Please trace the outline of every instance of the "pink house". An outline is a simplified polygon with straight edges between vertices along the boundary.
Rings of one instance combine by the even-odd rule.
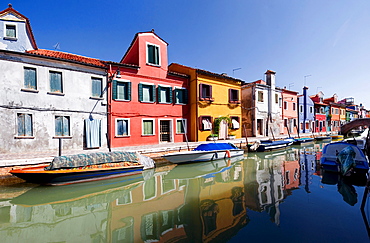
[[[282,89],[282,111],[283,127],[281,130],[283,135],[295,134],[299,133],[298,132],[298,110],[297,112],[298,106],[298,92],[293,91],[285,89]]]
[[[186,135],[189,111],[188,102],[188,78],[186,75],[170,72],[168,70],[167,43],[152,31],[137,33],[126,53],[123,57],[120,63],[109,62],[108,77],[108,124],[109,138],[111,147],[119,147],[150,144],[155,144],[171,142],[181,142],[186,141]]]

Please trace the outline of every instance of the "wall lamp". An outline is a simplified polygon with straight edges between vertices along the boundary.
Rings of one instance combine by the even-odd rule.
[[[114,77],[119,78],[121,78],[120,69],[119,67],[110,77],[109,75],[109,79],[108,82],[112,82],[114,78]]]

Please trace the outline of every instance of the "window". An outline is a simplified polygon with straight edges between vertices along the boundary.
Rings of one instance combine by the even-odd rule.
[[[153,44],[149,44],[148,42],[147,47],[147,64],[156,65],[160,66],[160,51],[159,46]]]
[[[112,98],[115,100],[130,101],[131,99],[131,82],[127,81],[123,81],[113,80],[112,93]]]
[[[152,84],[148,84],[140,83],[139,86],[139,101],[142,102],[154,102],[156,98],[155,91],[155,86]]]
[[[158,102],[161,103],[172,103],[172,87],[170,87],[159,85],[157,89],[158,91]]]
[[[210,116],[201,116],[199,120],[200,122],[200,130],[205,131],[211,131],[212,129],[212,117]]]
[[[296,110],[296,103],[293,103],[293,110]]]
[[[201,100],[208,100],[213,101],[212,96],[212,86],[210,85],[204,84],[200,84],[199,87],[200,95],[199,93],[200,99]]]
[[[239,103],[239,90],[231,89],[229,89],[229,102],[232,103]]]
[[[24,71],[24,88],[29,89],[36,90],[37,88],[37,82],[36,69],[34,68],[26,68],[25,66]]]
[[[303,106],[301,104],[299,107],[299,112],[302,113],[303,111]]]
[[[156,134],[154,132],[154,120],[143,120],[142,125],[142,134],[145,135],[152,135]]]
[[[288,120],[286,119],[284,119],[284,127],[287,127],[288,125]]]
[[[184,88],[175,88],[174,90],[175,100],[175,104],[187,104],[188,102],[188,90]]]
[[[17,38],[16,33],[16,25],[8,25],[7,23],[6,28],[6,30],[5,37],[8,38],[14,39]]]
[[[320,109],[320,113],[323,114],[325,114],[324,109],[322,106]]]
[[[263,92],[264,91],[258,91],[258,102],[263,102],[264,101]]]
[[[123,119],[120,118],[116,119],[116,136],[130,136],[130,129],[129,131],[130,125],[130,120],[128,119]]]
[[[284,110],[287,110],[288,109],[288,105],[287,101],[284,101]]]
[[[52,92],[63,93],[62,80],[62,73],[58,72],[49,71],[50,79],[50,91]]]
[[[275,94],[275,103],[278,104],[279,102],[279,95],[277,94]]]
[[[187,122],[186,119],[177,119],[176,122],[176,134],[185,134],[187,129],[185,128],[187,127],[186,122]]]
[[[240,118],[236,116],[229,117],[231,118],[231,128],[235,130],[240,128]]]
[[[92,96],[95,97],[101,97],[102,93],[102,79],[98,78],[91,78],[92,84]]]
[[[70,136],[70,118],[67,116],[55,116],[55,135],[58,136]]]
[[[33,126],[32,115],[30,114],[19,113],[18,115],[17,113],[18,129],[18,136],[25,136],[30,137],[28,136],[33,136]]]
[[[313,107],[310,107],[310,112],[312,115],[313,111]]]

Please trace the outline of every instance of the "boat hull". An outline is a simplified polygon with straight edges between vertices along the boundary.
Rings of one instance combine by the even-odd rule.
[[[143,171],[143,166],[117,167],[110,168],[88,169],[76,169],[54,170],[44,170],[45,166],[39,166],[35,167],[33,166],[14,170],[10,171],[10,173],[28,182],[32,183],[50,185],[63,185],[77,183],[82,182],[93,181],[124,176],[139,174]]]
[[[211,161],[221,159],[225,159],[238,156],[242,156],[244,154],[244,150],[240,149],[236,149],[232,150],[225,150],[203,151],[191,151],[172,153],[171,153],[161,156],[173,163],[179,164],[181,163],[200,162]]]
[[[369,170],[369,165],[366,157],[362,151],[355,145],[344,142],[334,142],[328,144],[323,148],[322,155],[320,162],[321,166],[324,171],[335,172],[341,172],[341,165],[338,161],[337,156],[337,154],[345,148],[349,146],[352,147],[356,154],[356,155],[354,159],[356,164],[354,168],[354,171],[360,173],[367,173]]]
[[[274,141],[270,142],[261,142],[261,143],[256,150],[256,152],[260,152],[271,151],[275,150],[284,149],[292,145],[293,143],[293,141]]]

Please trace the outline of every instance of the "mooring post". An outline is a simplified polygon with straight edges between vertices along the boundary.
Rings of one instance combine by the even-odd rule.
[[[62,138],[59,138],[59,156],[63,155],[62,154]]]

